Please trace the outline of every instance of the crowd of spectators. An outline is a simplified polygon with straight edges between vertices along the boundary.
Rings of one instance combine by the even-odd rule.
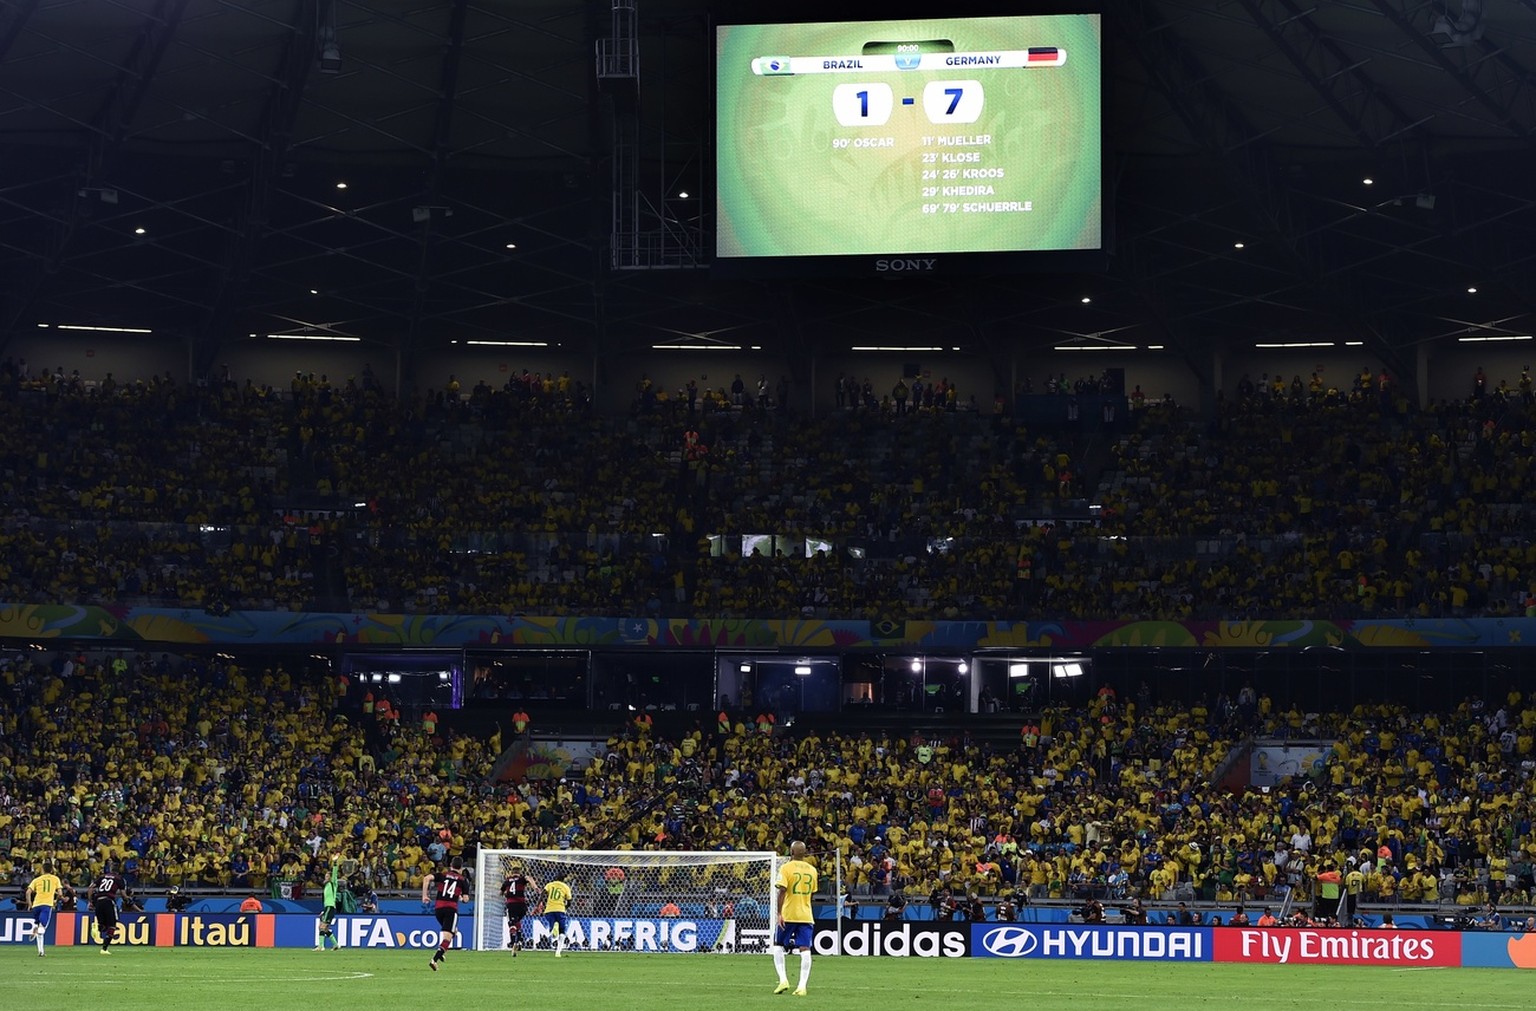
[[[489,777],[507,739],[456,734],[426,709],[388,702],[388,691],[315,670],[248,669],[226,660],[141,655],[13,657],[0,665],[0,881],[16,885],[43,859],[55,859],[67,879],[82,879],[108,858],[119,862],[134,888],[199,887],[260,891],[281,880],[318,882],[337,854],[363,889],[406,890],[447,855],[494,847],[769,849],[801,837],[825,860],[839,849],[851,893],[885,903],[894,894],[964,907],[970,896],[1004,896],[1019,906],[1035,901],[1264,904],[1312,898],[1319,874],[1336,873],[1363,903],[1442,905],[1459,910],[1532,905],[1536,841],[1531,832],[1536,702],[1513,691],[1498,703],[1469,698],[1451,712],[1412,713],[1397,705],[1360,705],[1347,712],[1305,713],[1248,690],[1238,702],[1161,703],[1104,692],[1084,707],[1049,709],[1027,721],[1016,746],[905,734],[795,734],[738,716],[668,736],[644,719],[611,738],[605,756],[557,781],[494,783]],[[1222,789],[1215,774],[1249,735],[1333,739],[1333,752],[1317,770],[1269,789]]]
[[[348,872],[379,888],[404,888],[430,869],[439,832],[472,824],[500,741],[427,730],[388,706],[364,716],[358,693],[345,679],[273,668],[246,670],[227,658],[198,659],[141,654],[88,658],[62,654],[45,663],[22,656],[0,661],[0,882],[23,885],[41,860],[55,861],[65,879],[80,883],[109,860],[116,861],[132,888],[211,887],[241,891],[266,889],[277,880],[320,882],[334,854],[346,859]]]
[[[1411,411],[1388,383],[1365,372],[1348,390],[1251,383],[1207,420],[1156,404],[1108,436],[1064,426],[1022,427],[1003,415],[940,411],[900,425],[881,412],[846,409],[820,419],[747,408],[602,419],[588,411],[582,386],[568,377],[514,376],[500,389],[449,384],[401,402],[373,382],[297,375],[286,392],[227,379],[186,387],[169,379],[89,384],[56,371],[22,379],[14,366],[0,369],[0,596],[15,602],[408,612],[855,618],[1207,618],[1536,615],[1536,545],[1531,544],[1530,463],[1536,420],[1527,384]]]

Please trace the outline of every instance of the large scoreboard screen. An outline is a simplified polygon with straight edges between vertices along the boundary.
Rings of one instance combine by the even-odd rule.
[[[1101,19],[1097,13],[836,23],[720,25],[716,31],[716,265],[780,258],[842,258],[864,271],[903,267],[933,271],[951,255],[1103,250],[1104,240],[1101,116]]]

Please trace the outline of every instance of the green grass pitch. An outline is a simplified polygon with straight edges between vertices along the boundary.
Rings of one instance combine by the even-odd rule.
[[[427,1007],[453,1010],[528,1007],[577,1010],[808,1007],[841,1011],[902,1008],[987,1009],[1054,1008],[1156,1011],[1196,1007],[1334,1011],[1342,1005],[1474,1011],[1523,1011],[1531,1007],[1532,976],[1518,970],[1352,968],[831,957],[817,958],[806,998],[771,995],[776,979],[768,956],[662,955],[574,953],[557,960],[548,952],[525,953],[515,959],[505,952],[454,952],[440,973],[428,971],[426,951],[246,949],[122,948],[104,957],[94,947],[53,949],[42,959],[29,945],[0,948],[0,1008],[83,1008],[294,1009]],[[789,958],[791,983],[796,979],[798,960]]]

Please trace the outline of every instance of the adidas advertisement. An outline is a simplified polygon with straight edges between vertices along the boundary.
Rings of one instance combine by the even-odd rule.
[[[850,921],[841,925],[835,920],[817,920],[813,941],[814,953],[822,955],[965,958],[971,955],[969,927],[964,924],[900,921]]]

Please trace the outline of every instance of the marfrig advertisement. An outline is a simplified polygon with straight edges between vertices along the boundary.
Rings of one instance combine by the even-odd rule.
[[[740,927],[737,921],[717,918],[603,918],[571,917],[567,923],[566,946],[579,950],[614,950],[644,952],[708,952],[717,948],[742,951],[765,950],[769,934],[766,928]],[[530,917],[524,921],[525,943],[537,948],[554,946],[553,935],[542,917]]]

